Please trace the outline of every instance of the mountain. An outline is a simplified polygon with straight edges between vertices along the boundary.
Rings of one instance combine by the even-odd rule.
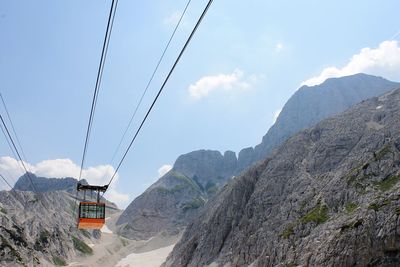
[[[19,178],[15,184],[14,187],[15,190],[24,191],[33,191],[32,184],[33,183],[37,192],[45,192],[63,190],[70,192],[76,191],[77,180],[69,177],[65,178],[53,178],[39,177],[31,173],[26,173]],[[84,178],[80,182],[83,184],[87,184],[87,182]]]
[[[0,191],[0,219],[1,223],[0,230],[0,266],[52,266],[64,263],[69,259],[75,257],[77,253],[82,253],[74,247],[74,242],[81,244],[83,248],[87,249],[86,243],[90,241],[91,234],[76,230],[76,221],[74,211],[75,204],[72,198],[64,191],[50,192],[38,195],[32,192],[14,191]]]
[[[89,243],[94,243],[100,235],[100,231],[77,230],[76,223],[77,205],[75,201],[75,189],[77,180],[72,178],[59,179],[53,178],[36,177],[34,173],[30,175],[39,193],[35,193],[29,190],[31,184],[26,183],[29,178],[25,175],[21,176],[12,191],[0,191],[0,266],[44,266],[65,265],[69,261],[78,257],[83,257],[92,253]],[[113,203],[107,202],[106,214],[114,213],[117,209]]]
[[[274,124],[263,138],[261,143],[254,147],[254,151],[250,148],[245,149],[247,156],[242,158],[252,163],[264,159],[274,149],[281,145],[287,139],[299,131],[310,127],[324,119],[337,114],[364,100],[372,97],[381,95],[396,88],[400,87],[400,83],[391,82],[383,78],[360,73],[354,75],[338,78],[330,78],[320,85],[310,87],[308,86],[303,86],[297,90],[293,96],[287,101]],[[243,164],[242,170],[250,165]]]
[[[400,266],[400,229],[399,224],[400,208],[400,88],[384,95],[367,100],[340,114],[322,121],[314,126],[293,136],[264,160],[230,181],[213,200],[208,202],[198,217],[187,228],[181,239],[163,266],[361,266]]]
[[[237,162],[235,153],[229,151],[222,155],[219,151],[203,150],[198,150],[178,157],[172,169],[132,202],[122,214],[116,223],[119,225],[119,234],[132,239],[147,239],[161,232],[163,232],[173,235],[178,233],[197,213],[197,209],[203,206],[209,197],[214,195],[219,188],[226,183],[226,181],[232,177],[236,168]]]
[[[147,239],[159,233],[165,232],[171,234],[175,234],[183,229],[198,213],[202,206],[222,188],[230,178],[237,175],[256,162],[264,158],[291,136],[300,130],[311,126],[325,118],[343,111],[355,104],[370,97],[382,94],[400,86],[400,83],[391,82],[382,78],[363,74],[357,74],[346,77],[329,79],[321,85],[311,87],[303,86],[292,96],[284,106],[276,122],[264,137],[262,143],[253,148],[249,147],[240,151],[237,158],[235,152],[227,151],[222,155],[219,151],[203,150],[196,151],[179,156],[175,163],[172,171],[161,178],[131,203],[118,220],[119,232],[123,236],[134,239]]]

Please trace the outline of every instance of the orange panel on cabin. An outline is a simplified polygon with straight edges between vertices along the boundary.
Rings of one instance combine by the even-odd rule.
[[[85,218],[80,218],[78,222],[78,229],[101,229],[105,222],[105,219],[101,219]]]

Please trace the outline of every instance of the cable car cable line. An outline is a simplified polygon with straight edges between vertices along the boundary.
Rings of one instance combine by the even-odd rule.
[[[118,171],[126,157],[134,142],[147,119],[154,106],[163,90],[164,90],[165,86],[172,74],[181,58],[187,47],[194,35],[203,19],[207,12],[213,1],[214,0],[209,0],[207,5],[204,9],[202,13],[189,36],[180,52],[171,69],[166,77],[157,94],[147,112],[145,116],[137,130],[133,138],[124,153],[123,156],[120,161],[112,176],[108,185],[109,186],[115,177]],[[104,195],[105,191],[103,194]]]
[[[101,56],[96,79],[95,89],[93,95],[90,114],[86,134],[85,141],[82,158],[78,182],[82,179],[82,172],[86,156],[92,126],[98,97],[101,81],[103,73],[105,60],[107,55],[110,37],[113,26],[118,0],[112,0],[111,6],[110,8],[106,31],[104,38]]]
[[[109,165],[111,165],[115,158],[117,153],[118,152],[127,133],[133,121],[142,102],[144,97],[146,94],[155,76],[156,72],[157,72],[172,41],[182,21],[182,20],[186,13],[191,2],[191,0],[188,0],[188,1],[170,37],[157,63],[155,68],[152,73],[148,82],[136,106],[128,124],[125,129],[123,134],[114,152]]]
[[[13,155],[14,159],[18,161],[18,157],[10,141],[4,128],[2,124],[0,124],[0,128],[2,132],[10,150]],[[8,115],[8,117],[12,127],[13,127],[12,121],[7,109],[6,106],[5,102],[0,92],[0,96],[2,99],[3,104],[6,111]],[[20,147],[22,154],[23,152],[22,147],[18,139],[15,129],[12,130],[14,130],[14,134],[16,137]],[[21,164],[17,164],[20,169],[21,169],[22,173],[24,173],[24,170]],[[8,171],[4,169],[4,171],[6,171],[9,177],[12,177]],[[25,157],[25,162],[27,162],[26,158]],[[4,181],[4,175],[2,178],[3,178]],[[10,188],[13,190],[13,187]],[[13,180],[12,178],[11,180]],[[24,154],[23,155],[24,157]]]
[[[21,152],[22,157],[24,161],[28,163],[29,162],[24,151],[17,133],[12,120],[6,104],[2,94],[0,92],[0,97],[3,105],[6,112],[6,114],[11,126],[11,128],[16,139],[16,143],[17,143]],[[11,144],[7,137],[7,136],[2,127],[1,126],[4,135],[9,146],[13,154],[15,159],[17,159],[17,156],[13,149]],[[18,164],[22,171],[24,171],[22,167],[21,169],[21,164]]]
[[[0,126],[0,127],[7,143],[15,159],[17,160],[18,157],[17,156],[12,146],[12,145],[9,140],[4,128],[3,127],[1,123]],[[18,165],[21,169],[23,172],[23,168],[18,164]]]
[[[21,153],[25,161],[28,162],[20,141],[14,126],[14,124],[12,120],[9,112],[4,99],[1,93],[0,92],[0,97],[2,101],[4,108],[6,112],[6,114],[10,123],[12,131],[13,131],[14,135],[16,138],[17,143],[21,151]]]
[[[32,186],[33,191],[38,194],[38,191],[37,191],[32,179],[32,178],[25,165],[24,161],[23,161],[19,152],[11,135],[3,118],[1,114],[0,115],[0,119],[7,134],[16,153],[19,160],[20,160],[21,164],[23,167],[29,179]]]
[[[10,188],[12,191],[13,189],[13,188],[10,184],[2,174],[0,174],[0,176],[4,181]]]

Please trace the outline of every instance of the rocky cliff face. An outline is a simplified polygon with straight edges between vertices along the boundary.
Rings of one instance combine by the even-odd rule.
[[[230,182],[213,200],[208,202],[199,217],[188,226],[181,240],[175,247],[164,266],[354,266],[398,266],[400,257],[400,230],[399,226],[400,182],[400,89],[361,103],[341,114],[323,121],[311,128],[303,131],[291,138],[264,160]]]
[[[199,150],[180,156],[176,161],[172,170],[165,175],[132,202],[123,213],[116,224],[119,225],[119,233],[124,236],[133,239],[147,239],[159,233],[176,234],[194,217],[207,200],[217,192],[220,187],[226,183],[227,179],[230,179],[236,169],[237,161],[235,153],[228,151],[223,155],[219,151],[203,150]]]
[[[240,170],[245,169],[253,163],[263,159],[270,154],[272,150],[280,146],[283,142],[296,133],[301,130],[312,126],[324,119],[339,113],[366,99],[383,94],[396,88],[400,87],[399,83],[392,82],[379,77],[363,74],[358,74],[345,77],[328,79],[320,85],[310,87],[306,86],[301,87],[287,102],[284,106],[275,124],[271,127],[263,138],[261,143],[254,148],[254,150],[248,149],[243,150],[243,157],[239,161],[241,166]]]
[[[126,237],[137,239],[146,239],[158,233],[165,231],[169,233],[174,233],[184,228],[204,204],[211,197],[233,176],[238,174],[256,162],[264,158],[291,136],[300,130],[315,124],[323,119],[340,112],[361,101],[370,97],[379,95],[400,86],[400,84],[388,81],[382,78],[361,74],[329,80],[319,86],[309,87],[305,86],[299,89],[289,100],[285,105],[277,121],[264,137],[262,143],[253,148],[246,148],[241,150],[237,158],[235,152],[227,151],[223,156],[219,151],[201,150],[192,152],[178,157],[174,165],[173,175],[169,174],[163,177],[132,202],[124,212],[118,222],[120,226],[120,233]],[[187,181],[180,180],[180,191],[172,189],[176,186],[175,175],[186,177]],[[195,203],[189,213],[185,203]],[[169,190],[168,201],[165,195],[158,190]],[[189,186],[193,182],[199,186],[195,189]],[[170,205],[164,205],[167,201]]]
[[[0,266],[52,266],[64,263],[75,256],[79,252],[74,245],[74,239],[81,243],[83,248],[87,248],[85,242],[89,242],[90,238],[90,233],[85,234],[76,229],[76,220],[74,212],[75,203],[68,193],[60,191],[58,192],[48,192],[44,194],[37,195],[32,192],[12,191],[2,191],[0,194],[0,219],[1,223],[0,230]]]
[[[75,193],[67,192],[76,187],[76,180],[72,178],[58,179],[39,178],[32,174],[31,175],[39,194],[29,191],[31,184],[26,183],[27,175],[22,176],[14,187],[22,190],[0,191],[0,266],[46,266],[65,265],[70,260],[78,256],[82,256],[93,253],[87,243],[91,243],[101,234],[97,231],[76,230],[76,217],[77,209],[74,197]],[[116,209],[114,204],[107,202],[106,214]]]

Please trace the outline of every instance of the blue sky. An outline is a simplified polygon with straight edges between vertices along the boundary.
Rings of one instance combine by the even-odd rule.
[[[121,169],[110,197],[123,207],[144,190],[159,177],[158,169],[164,165],[172,165],[179,155],[198,149],[232,150],[238,153],[242,148],[258,144],[273,122],[276,113],[303,82],[326,71],[320,78],[331,75],[339,76],[360,70],[397,79],[400,68],[397,42],[383,43],[388,40],[399,40],[398,1],[357,0],[353,1],[269,1],[261,0],[239,1],[215,0],[208,13],[160,98]],[[88,118],[110,1],[72,1],[0,1],[0,91],[6,100],[30,166],[35,173],[58,176],[74,174],[80,162]],[[118,7],[85,166],[87,176],[95,182],[103,183],[111,171],[107,166],[134,108],[173,29],[176,19],[186,4],[185,0],[120,1]],[[128,135],[129,140],[207,1],[193,0],[171,46]],[[13,182],[20,171],[8,157],[12,157],[4,138],[0,138],[0,171]],[[368,62],[363,59],[376,57],[378,62]]]

